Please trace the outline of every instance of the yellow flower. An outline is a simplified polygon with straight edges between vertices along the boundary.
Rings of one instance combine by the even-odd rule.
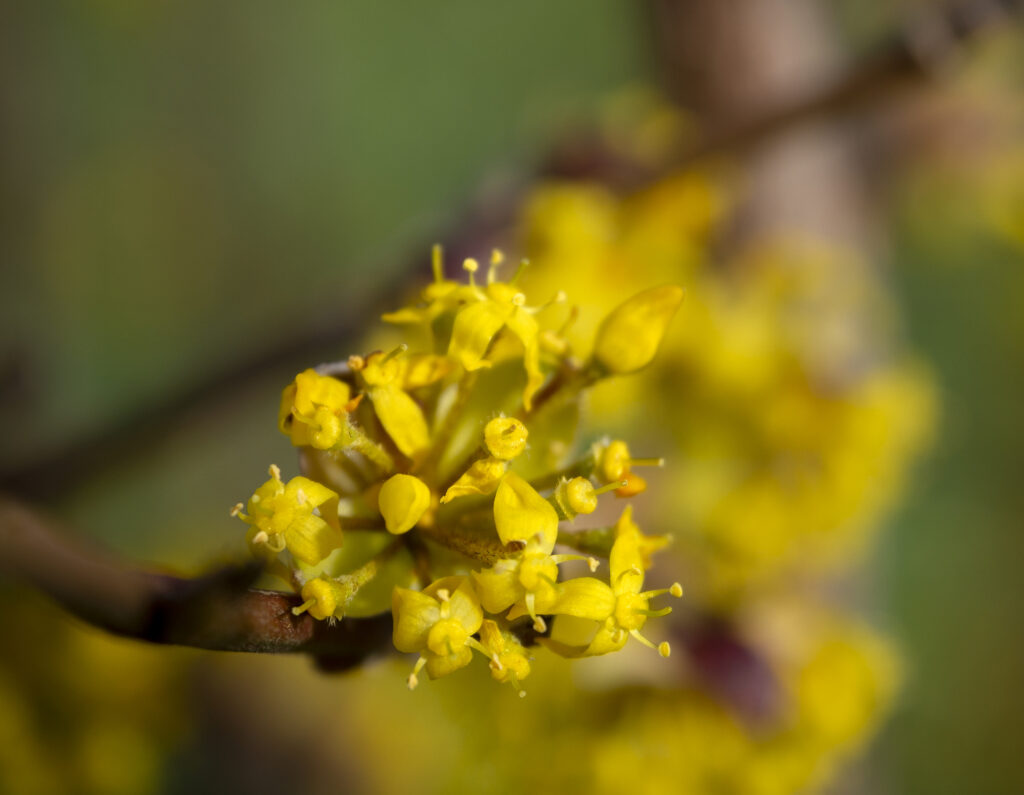
[[[242,513],[241,502],[231,512],[250,525],[249,542],[259,552],[273,556],[287,549],[296,560],[309,565],[317,564],[343,543],[337,515],[338,494],[319,483],[301,476],[292,478],[287,484],[282,483],[280,471],[276,466],[270,466],[271,479],[258,488],[248,502],[246,508],[248,514]]]
[[[402,588],[395,588],[392,596],[393,640],[396,649],[405,653],[419,653],[420,656],[408,681],[410,690],[418,685],[418,675],[424,666],[432,679],[448,674],[468,664],[472,657],[471,636],[479,630],[484,619],[479,600],[467,577],[446,577],[433,583],[421,592]]]
[[[632,466],[664,466],[664,459],[642,458],[632,458],[627,444],[621,440],[610,440],[594,446],[594,455],[596,463],[595,475],[606,484],[616,484],[616,494],[621,497],[631,497],[643,492],[646,488],[646,480],[632,471]]]
[[[495,266],[502,261],[499,255],[492,258],[492,267],[489,272],[487,285],[472,292],[473,300],[460,309],[455,316],[448,352],[449,356],[458,360],[468,372],[491,366],[491,362],[486,358],[492,342],[502,330],[506,329],[519,339],[524,348],[523,363],[528,378],[523,394],[523,405],[528,412],[532,407],[532,398],[544,381],[539,362],[539,326],[534,316],[538,310],[526,307],[526,296],[512,284],[495,281]],[[464,268],[472,275],[478,268],[475,259],[464,262]],[[563,300],[561,293],[554,301]]]
[[[487,612],[496,614],[511,609],[508,617],[512,619],[525,614],[530,615],[538,632],[544,632],[547,626],[540,614],[565,614],[596,620],[607,617],[614,602],[606,585],[593,580],[604,589],[592,587],[591,578],[578,578],[565,583],[558,583],[558,565],[573,560],[587,560],[592,571],[597,567],[597,560],[576,554],[552,554],[557,536],[558,515],[552,505],[517,475],[509,473],[499,488],[494,505],[494,516],[499,536],[506,545],[512,541],[526,541],[526,547],[518,557],[502,559],[489,569],[473,572],[482,603]]]
[[[291,384],[283,390],[279,413],[279,429],[290,437],[295,446],[311,446],[324,451],[334,447],[343,439],[347,415],[355,406],[350,400],[350,390],[348,385],[334,378],[322,375],[311,368],[299,374]]]
[[[406,350],[402,346],[388,354],[377,352],[370,355],[356,367],[368,387],[367,394],[381,423],[391,439],[403,454],[414,459],[431,444],[427,423],[421,408],[403,388],[403,369],[397,360]]]
[[[374,578],[377,573],[378,567],[376,560],[372,560],[352,573],[335,578],[316,577],[302,586],[301,593],[304,603],[292,609],[293,615],[299,615],[307,611],[315,618],[321,620],[327,619],[332,620],[344,617],[346,611],[360,588]]]
[[[530,675],[530,662],[526,650],[514,635],[507,631],[502,631],[496,622],[486,618],[480,628],[480,641],[485,655],[489,658],[492,677],[498,682],[511,684],[522,698],[525,694],[519,683]]]
[[[489,494],[495,491],[507,471],[508,462],[518,456],[525,450],[528,433],[526,426],[518,419],[501,416],[488,421],[484,430],[484,446],[491,456],[473,462],[470,466],[448,489],[440,500],[442,504],[449,502],[457,497],[473,494]]]
[[[570,646],[553,641],[545,641],[550,648],[563,656],[572,657],[601,655],[621,649],[631,635],[646,646],[657,649],[662,656],[668,656],[670,649],[665,642],[656,647],[640,633],[649,616],[662,616],[672,611],[670,607],[655,611],[649,609],[650,598],[667,593],[678,598],[682,596],[682,588],[677,582],[669,588],[642,592],[644,573],[641,545],[642,534],[631,518],[631,506],[626,506],[616,526],[616,539],[612,547],[609,564],[611,579],[610,590],[614,598],[614,606],[602,623],[594,637],[587,646]],[[570,596],[562,602],[571,605],[573,600]]]

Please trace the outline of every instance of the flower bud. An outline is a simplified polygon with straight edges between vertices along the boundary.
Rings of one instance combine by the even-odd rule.
[[[405,474],[396,474],[382,485],[378,499],[378,507],[384,519],[387,530],[393,534],[402,534],[413,528],[423,515],[430,503],[430,492],[427,486],[417,477]]]
[[[612,373],[623,374],[634,372],[646,366],[654,357],[666,332],[668,325],[681,303],[683,290],[673,284],[645,290],[622,303],[605,318],[598,331],[594,349],[594,358]]]
[[[485,445],[493,457],[504,460],[510,460],[521,454],[526,446],[528,434],[527,428],[520,420],[509,417],[498,417],[489,421],[485,427],[484,432]]]

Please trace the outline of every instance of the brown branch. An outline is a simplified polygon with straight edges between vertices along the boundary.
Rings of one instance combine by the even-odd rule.
[[[388,648],[391,632],[391,615],[359,619],[345,618],[331,625],[305,614],[295,617],[290,610],[301,601],[298,596],[248,588],[260,571],[258,566],[231,567],[197,579],[187,579],[135,569],[119,563],[64,533],[54,520],[21,503],[0,498],[0,574],[40,589],[72,614],[89,623],[117,635],[155,643],[188,646],[212,650],[266,653],[305,653],[316,658],[321,667],[337,670],[355,665],[368,656]]]
[[[676,165],[686,165],[710,155],[726,152],[740,153],[780,133],[810,120],[839,117],[879,102],[903,90],[915,88],[948,68],[968,45],[984,34],[1009,23],[1024,10],[1022,0],[962,0],[928,8],[906,25],[875,53],[849,69],[845,75],[822,89],[747,118],[730,119],[708,128],[694,144],[677,154]],[[677,6],[677,0],[660,0],[655,5],[663,14]]]

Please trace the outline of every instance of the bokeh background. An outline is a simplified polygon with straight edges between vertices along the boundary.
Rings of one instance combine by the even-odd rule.
[[[828,83],[909,26],[930,4],[745,0],[725,20],[712,2],[636,4],[603,0],[495,5],[449,0],[428,5],[317,3],[284,10],[278,3],[47,2],[7,4],[0,12],[0,461],[9,490],[45,503],[84,535],[130,559],[189,573],[238,556],[242,535],[225,509],[249,493],[270,461],[289,462],[294,453],[273,425],[280,387],[308,363],[344,356],[378,308],[394,306],[426,271],[428,244],[474,228],[482,242],[537,173],[607,175],[593,151],[593,129],[608,121],[617,97],[657,87],[686,106],[691,127],[763,111]],[[929,375],[937,397],[929,447],[908,469],[874,547],[861,561],[846,601],[891,637],[903,660],[903,686],[889,717],[862,757],[825,786],[838,793],[1006,793],[1024,790],[1017,746],[1024,707],[1024,645],[1019,626],[1024,406],[1024,145],[1021,137],[1024,34],[1009,23],[945,58],[928,80],[776,136],[759,148],[717,160],[751,204],[727,225],[726,241],[760,228],[813,236],[852,252],[887,294],[886,323]],[[467,747],[471,728],[452,680],[406,694],[401,673],[386,663],[356,674],[325,678],[303,660],[219,655],[109,640],[12,583],[1,583],[0,787],[12,792],[272,791],[298,782],[309,791],[505,790],[507,761],[490,764],[493,746]],[[543,697],[568,713],[588,694],[563,671]],[[149,413],[224,372],[230,375],[181,412]],[[137,417],[162,417],[110,445],[88,444]],[[88,452],[77,470],[60,457],[70,445]],[[540,755],[545,723],[507,729],[535,735]],[[512,710],[512,700],[493,697],[476,709]]]

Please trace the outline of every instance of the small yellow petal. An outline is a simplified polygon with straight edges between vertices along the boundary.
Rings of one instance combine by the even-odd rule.
[[[436,599],[422,592],[396,587],[392,594],[393,632],[393,643],[397,650],[404,653],[410,653],[420,651],[426,648],[426,640],[430,629],[440,618],[440,605]]]
[[[539,534],[543,540],[542,547],[546,553],[553,549],[557,535],[558,517],[555,510],[537,491],[518,475],[510,472],[503,479],[496,492],[494,504],[494,520],[499,537],[504,545],[516,541],[527,541]]]
[[[504,461],[494,458],[486,458],[474,462],[445,493],[440,502],[445,504],[458,497],[474,494],[489,494],[494,492],[505,473],[507,465]]]
[[[396,474],[382,485],[378,498],[379,509],[384,519],[387,530],[393,534],[402,534],[413,528],[420,519],[430,503],[430,490],[419,478],[406,474]]]
[[[602,581],[591,577],[578,577],[559,584],[557,590],[557,596],[553,604],[544,611],[547,613],[568,615],[596,621],[604,621],[613,614],[616,604],[616,598],[610,587]]]
[[[484,358],[492,340],[505,324],[508,312],[492,301],[483,301],[471,304],[460,310],[455,319],[448,351],[448,355],[456,358],[468,372],[491,365]]]
[[[641,550],[641,534],[639,528],[632,520],[632,506],[627,504],[616,525],[616,536],[611,551],[609,561],[612,587],[616,594],[640,593],[644,580],[643,557]]]
[[[330,526],[320,517],[310,514],[303,514],[294,518],[283,533],[287,548],[296,559],[308,565],[317,565],[342,544],[342,535],[340,531]]]
[[[430,446],[430,439],[427,424],[419,405],[396,384],[371,387],[368,394],[382,425],[401,452],[409,457],[415,457]]]
[[[491,568],[472,572],[476,585],[476,589],[484,609],[489,613],[495,614],[502,613],[514,604],[523,594],[522,589],[518,581],[518,561],[510,559],[500,560]]]

